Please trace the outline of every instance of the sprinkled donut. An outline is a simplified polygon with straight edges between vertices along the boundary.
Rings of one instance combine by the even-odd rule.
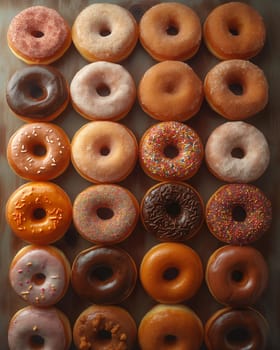
[[[40,181],[44,181],[53,179],[61,175],[67,168],[70,162],[70,142],[67,135],[65,133],[60,127],[50,123],[31,123],[24,125],[15,132],[11,137],[7,146],[7,159],[9,164],[16,174],[25,179]]]
[[[182,123],[174,121],[169,121],[167,122],[162,122],[154,125],[145,132],[140,141],[139,150],[139,157],[140,165],[147,175],[154,179],[159,181],[164,180],[175,180],[182,181],[191,178],[198,170],[202,161],[204,152],[202,143],[196,132],[188,126]]]
[[[49,246],[44,247],[32,245],[30,245],[23,248],[16,254],[11,263],[9,273],[10,283],[15,292],[24,300],[30,304],[40,307],[44,307],[53,305],[59,301],[66,294],[70,279],[70,265],[63,253],[55,247]]]
[[[270,227],[272,219],[272,207],[271,202],[260,189],[253,185],[247,184],[230,184],[220,187],[210,198],[206,206],[206,222],[211,233],[219,240],[226,243],[238,245],[245,245],[250,244],[260,238]]]
[[[87,188],[77,195],[73,204],[73,221],[76,228],[83,238],[97,244],[114,244],[124,240],[130,235],[135,227],[138,220],[139,210],[138,202],[132,193],[123,187],[117,185],[105,184],[99,184]]]
[[[7,34],[8,45],[13,53],[27,64],[49,64],[57,60],[64,54],[71,44],[71,31],[69,26],[59,13],[53,9],[43,6],[32,6],[18,13],[12,20],[9,26]]]

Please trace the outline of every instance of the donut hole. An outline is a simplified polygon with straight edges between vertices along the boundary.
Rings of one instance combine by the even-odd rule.
[[[231,152],[231,156],[234,158],[236,158],[240,159],[244,158],[245,154],[243,150],[244,149],[242,149],[238,147],[234,148],[233,148]]]
[[[110,331],[103,329],[102,329],[97,332],[97,341],[102,342],[108,342],[112,340],[112,335]]]
[[[29,344],[31,349],[36,349],[34,350],[39,349],[37,350],[42,349],[44,348],[44,346],[45,342],[43,337],[39,335],[35,334],[31,336],[29,340]]]
[[[179,33],[179,29],[177,25],[173,23],[170,23],[167,28],[166,31],[167,34],[171,36],[175,36]]]
[[[233,270],[231,273],[231,277],[232,281],[233,281],[237,283],[241,282],[243,280],[244,276],[243,272],[239,270]]]
[[[110,35],[111,33],[111,29],[109,27],[105,26],[101,28],[99,32],[99,35],[103,37],[106,37]]]
[[[100,153],[102,156],[107,156],[110,152],[110,151],[109,147],[105,146],[103,146],[102,148],[101,146]]]
[[[229,89],[234,95],[239,96],[243,95],[243,87],[241,83],[235,82],[234,83],[230,83],[229,85]]]
[[[229,331],[226,336],[226,339],[229,344],[233,346],[244,346],[251,341],[251,336],[249,332],[246,328],[242,327],[238,327]]]
[[[44,36],[44,33],[42,31],[38,30],[33,30],[32,32],[31,30],[31,35],[36,38],[40,38]]]
[[[181,211],[181,209],[180,205],[176,202],[169,202],[171,203],[167,203],[165,206],[166,213],[171,217],[174,218],[180,215]]]
[[[47,151],[45,146],[41,144],[37,144],[33,146],[33,154],[36,156],[41,157],[45,156]]]
[[[178,148],[174,145],[170,144],[170,145],[165,146],[163,152],[166,157],[170,159],[176,158],[177,157],[179,153]]]
[[[31,282],[36,285],[41,285],[45,282],[46,276],[42,273],[37,273],[33,275],[31,279]]]
[[[42,208],[38,207],[40,208],[35,208],[33,211],[33,218],[36,220],[40,220],[46,217],[46,212],[44,208]]]
[[[238,27],[233,25],[228,28],[228,29],[231,35],[234,36],[238,36],[240,33],[239,29],[237,28]]]
[[[109,279],[113,276],[113,271],[111,267],[103,265],[102,265],[92,268],[92,270],[90,272],[89,277],[91,281],[99,281],[103,282]]]
[[[177,338],[176,336],[171,334],[168,334],[164,336],[164,344],[168,346],[176,345],[174,344],[177,342]]]
[[[99,208],[98,208],[96,212],[97,212],[97,216],[101,219],[103,220],[107,220],[111,219],[114,215],[114,213],[112,209],[105,207],[101,207]]]
[[[110,95],[111,91],[109,86],[104,83],[103,83],[99,85],[98,85],[96,89],[97,94],[102,97],[105,97]]]
[[[233,207],[232,212],[232,219],[235,221],[241,222],[245,221],[246,217],[246,213],[245,209],[241,206],[239,205],[237,205]]]
[[[171,268],[167,268],[163,273],[163,279],[169,281],[173,280],[177,278],[179,274],[179,270],[175,267],[169,267]]]
[[[45,98],[46,94],[46,93],[45,89],[41,86],[35,83],[34,84],[30,84],[28,87],[29,91],[29,95],[32,99],[37,100],[41,100]]]

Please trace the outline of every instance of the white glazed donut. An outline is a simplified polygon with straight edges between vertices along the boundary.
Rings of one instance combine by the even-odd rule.
[[[209,137],[205,149],[205,154],[206,162],[211,172],[222,181],[231,182],[247,183],[255,180],[263,174],[269,164],[270,156],[269,146],[265,137],[256,127],[247,123],[240,121],[234,122],[227,122],[221,125],[214,130]]]

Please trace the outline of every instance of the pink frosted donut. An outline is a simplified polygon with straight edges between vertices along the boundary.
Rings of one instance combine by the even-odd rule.
[[[63,253],[55,247],[49,246],[42,247],[33,245],[30,245],[23,248],[16,254],[11,263],[10,267],[9,276],[11,285],[15,292],[24,300],[30,304],[37,306],[44,307],[53,305],[59,301],[65,294],[69,285],[70,271],[69,263]]]
[[[101,185],[90,186],[79,194],[76,198],[73,205],[73,218],[74,224],[79,233],[86,239],[92,242],[102,244],[113,244],[122,241],[129,236],[135,227],[138,219],[139,211],[139,206],[137,201],[133,194],[126,189],[117,185],[99,184]]]
[[[72,337],[70,323],[64,313],[55,308],[37,308],[33,306],[28,306],[16,312],[9,323],[8,336],[9,349],[12,350],[33,349],[56,350],[67,350],[70,346]]]
[[[130,110],[135,100],[136,94],[136,89],[132,77],[126,69],[120,65],[113,63],[99,61],[87,65],[77,72],[72,81],[70,87],[71,98],[73,106],[77,112],[86,118],[92,120],[118,120],[124,117]]]

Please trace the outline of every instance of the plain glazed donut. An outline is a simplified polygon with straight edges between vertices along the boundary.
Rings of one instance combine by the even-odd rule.
[[[70,90],[73,107],[79,114],[88,119],[93,120],[110,120],[115,121],[124,117],[131,109],[135,100],[136,94],[136,88],[132,77],[129,73],[123,66],[113,63],[100,61],[89,64],[85,66],[76,73],[70,85]]]
[[[78,295],[89,300],[94,303],[99,304],[117,304],[129,297],[135,287],[137,276],[136,266],[130,255],[122,249],[117,247],[95,246],[79,253],[76,257],[73,263],[72,268],[71,282],[74,289]]]
[[[148,69],[143,76],[140,82],[138,90],[139,102],[143,110],[149,115],[155,119],[163,121],[173,120],[180,121],[188,120],[198,112],[201,106],[203,99],[203,88],[201,80],[192,69],[190,66],[185,63],[176,61],[165,61],[157,64]]]
[[[268,84],[265,76],[263,72],[259,67],[248,61],[242,60],[229,60],[216,64],[207,74],[204,81],[204,91],[206,99],[211,108],[219,114],[230,120],[241,120],[252,116],[263,110],[268,101]]]
[[[127,238],[133,231],[138,220],[139,212],[139,206],[137,201],[133,194],[123,187],[116,185],[106,184],[92,185],[79,193],[75,199],[73,205],[73,221],[76,228],[82,237],[91,242],[98,244],[115,244],[120,242]]]
[[[210,257],[207,264],[206,274],[205,278],[210,292],[218,302],[235,307],[247,306],[252,305],[258,300],[267,286],[268,280],[268,268],[263,256],[259,251],[249,246],[240,247],[236,246],[224,246],[215,251]]]
[[[31,122],[50,121],[54,119],[64,111],[69,101],[69,91],[68,84],[63,75],[58,70],[51,66],[33,65],[34,66],[25,67],[16,71],[12,76],[8,82],[6,90],[6,97],[9,107],[16,116],[27,122]]]
[[[8,332],[8,341],[10,350],[35,349],[54,350],[52,349],[61,350],[67,350],[70,348],[72,336],[70,323],[66,315],[56,308],[53,307],[49,308],[39,308],[32,306],[28,306],[16,312],[10,321]]]
[[[250,244],[260,238],[270,227],[272,219],[272,207],[271,202],[260,189],[253,185],[245,184],[229,184],[221,187],[210,197],[206,206],[205,216],[207,225],[211,233],[219,240],[226,243],[238,245],[245,245]]]
[[[104,350],[119,349],[132,350],[136,339],[137,331],[135,322],[129,313],[123,308],[116,306],[112,306],[92,305],[82,312],[78,317],[74,325],[73,332],[73,337],[76,347],[81,350],[88,349],[100,349]]]
[[[191,178],[198,170],[202,161],[204,153],[203,146],[199,136],[192,128],[180,122],[172,121],[158,123],[152,126],[144,133],[140,141],[139,150],[139,158],[140,164],[145,173],[156,181],[169,180],[173,180],[182,181]]]
[[[236,349],[241,350],[265,350],[266,348],[268,336],[268,324],[264,317],[257,311],[251,308],[239,309],[225,308],[218,311],[210,317],[205,326],[205,342],[208,350],[214,350],[219,349],[228,350]]]
[[[53,179],[61,175],[67,168],[70,162],[70,142],[68,137],[62,129],[54,124],[50,123],[30,123],[24,125],[15,132],[11,137],[7,146],[7,159],[10,166],[15,172],[19,176],[26,179],[40,181],[44,181]]]
[[[50,246],[41,247],[41,246],[30,245],[23,248],[16,254],[11,263],[9,273],[10,283],[15,292],[24,300],[30,304],[40,307],[44,307],[53,305],[63,298],[66,292],[70,281],[70,266],[68,261],[62,252],[57,248]]]
[[[186,241],[195,235],[199,230],[204,220],[204,205],[201,197],[197,191],[191,186],[182,182],[162,182],[155,185],[148,190],[144,196],[141,203],[141,219],[143,224],[147,231],[151,233],[158,239],[164,241]]]
[[[71,30],[67,23],[58,12],[53,9],[43,6],[33,6],[23,10],[14,17],[11,22],[8,29],[7,36],[8,45],[14,55],[23,61],[28,64],[49,64],[57,60],[64,54],[71,44]]]
[[[61,187],[51,182],[30,182],[19,186],[10,196],[6,205],[6,219],[14,234],[26,242],[37,244],[49,244],[61,239],[69,227],[72,220],[72,205],[68,196]]]
[[[73,42],[80,54],[88,61],[103,61],[118,62],[123,60],[129,56],[133,50],[138,40],[138,31],[137,24],[133,16],[124,8],[115,4],[102,3],[98,4],[91,4],[80,12],[75,21],[72,28],[72,36]]]
[[[139,23],[139,35],[140,41],[145,50],[156,60],[160,61],[169,60],[177,60],[184,61],[195,55],[199,48],[201,40],[201,27],[200,20],[196,13],[189,7],[180,3],[170,2],[155,5],[145,12]]]
[[[144,255],[140,268],[140,279],[143,287],[148,294],[155,300],[161,303],[174,304],[187,300],[194,296],[200,287],[203,279],[203,267],[199,256],[192,248],[180,243],[161,243],[154,246]]]
[[[184,305],[157,305],[145,314],[140,323],[138,330],[139,343],[142,350],[169,349],[180,349],[199,350],[203,340],[203,326],[201,321],[195,313],[191,309]]]
[[[138,150],[137,140],[132,132],[128,128],[121,124],[109,121],[93,121],[82,126],[75,134],[71,142],[72,163],[78,173],[83,177],[89,181],[99,183],[108,183],[119,182],[125,179],[133,170],[137,160]]]
[[[260,52],[264,45],[266,34],[265,26],[263,20],[263,19],[257,11],[247,4],[239,2],[230,2],[216,7],[207,17],[203,27],[204,40],[206,45],[211,53],[220,59],[231,59],[235,58],[242,59],[248,59],[256,55]]]
[[[240,121],[228,122],[219,126],[210,134],[205,147],[205,157],[208,167],[213,174],[222,181],[231,182],[238,182],[246,183],[254,181],[260,177],[264,173],[268,166],[270,159],[270,153],[268,144],[266,139],[262,132],[252,125]]]

